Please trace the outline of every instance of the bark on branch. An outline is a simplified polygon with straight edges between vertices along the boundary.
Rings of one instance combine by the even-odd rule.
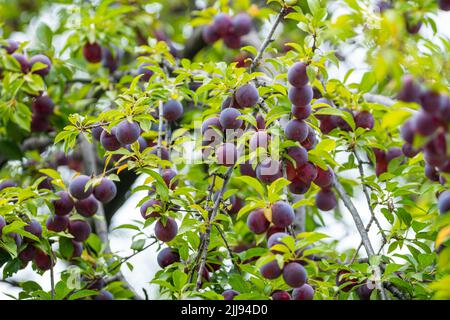
[[[344,203],[346,207],[351,214],[358,231],[360,234],[362,241],[364,247],[368,256],[375,256],[375,253],[368,235],[362,220],[358,212],[351,199],[347,194],[345,190],[341,184],[337,176],[334,182],[334,186],[337,192]],[[376,286],[380,294],[381,300],[387,300],[388,298],[384,290],[381,280],[381,276],[382,276],[380,267],[377,265],[373,266],[376,279]]]

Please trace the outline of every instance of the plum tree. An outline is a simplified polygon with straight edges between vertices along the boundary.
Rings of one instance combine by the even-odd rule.
[[[91,233],[91,229],[90,224],[83,220],[71,220],[69,223],[68,228],[68,232],[72,235],[74,240],[78,242],[83,242],[88,239],[88,238]]]
[[[75,201],[75,206],[77,213],[85,217],[91,217],[97,213],[99,206],[99,204],[96,198],[92,195],[90,195],[90,196],[84,199],[79,200]]]
[[[291,262],[284,266],[283,271],[283,278],[287,285],[288,285],[293,288],[298,288],[302,286],[306,283],[307,277],[307,273],[304,267],[300,264],[295,262]]]
[[[242,86],[241,86],[237,89],[235,94],[235,98],[237,102],[242,108],[255,106],[259,99],[259,94],[257,88],[252,84],[247,84]]]
[[[97,63],[101,62],[102,58],[102,49],[100,45],[96,42],[92,43],[87,42],[89,43],[84,44],[83,49],[82,48],[84,58],[90,63]]]
[[[121,144],[125,145],[134,143],[139,138],[141,130],[138,124],[132,121],[131,122],[127,120],[122,120],[117,126],[115,131],[115,135],[117,139]]]
[[[282,270],[278,264],[277,260],[273,260],[269,262],[268,262],[260,267],[260,273],[264,278],[269,279],[275,279],[279,277],[282,273]]]
[[[168,160],[170,159],[170,155],[169,152],[166,147],[162,146],[160,149],[161,153],[161,159],[164,160]],[[154,148],[151,152],[150,150],[150,154],[158,155],[158,151],[157,148]]]
[[[254,233],[257,234],[261,234],[265,232],[266,232],[269,227],[270,223],[265,216],[264,211],[265,210],[261,208],[253,211],[248,215],[247,221],[247,225],[250,230]]]
[[[79,200],[85,199],[91,195],[92,193],[92,186],[87,186],[87,185],[90,180],[89,176],[83,175],[79,175],[72,179],[72,180],[69,185],[69,191],[71,196]]]
[[[282,290],[277,290],[273,292],[272,292],[271,296],[272,300],[291,300],[291,294],[290,296],[289,292]]]
[[[304,121],[296,119],[293,119],[288,122],[285,128],[285,134],[287,139],[300,142],[303,142],[306,138],[308,134],[308,125]]]
[[[300,88],[308,84],[309,80],[307,73],[307,65],[301,62],[295,62],[289,69],[287,74],[287,78],[289,82],[293,87]]]
[[[60,215],[61,216],[66,215],[70,213],[74,207],[74,202],[72,198],[68,192],[64,191],[58,191],[55,195],[59,197],[59,199],[53,200],[52,203],[54,207],[55,213],[56,215]]]
[[[224,300],[233,300],[234,298],[235,297],[239,295],[240,293],[236,291],[231,289],[226,289],[228,290],[223,291],[222,295],[224,298]]]
[[[162,207],[162,205],[161,201],[155,199],[151,199],[145,202],[144,202],[140,208],[140,210],[141,214],[144,219],[147,219],[151,217],[159,217],[160,215],[159,210],[158,212],[158,207]],[[153,212],[152,209],[148,208],[154,208]]]
[[[223,38],[224,43],[228,48],[233,49],[237,49],[241,47],[241,38],[239,35],[231,33],[224,35]]]
[[[163,116],[166,120],[173,121],[178,120],[183,114],[183,105],[177,100],[172,99],[163,104]]]
[[[180,262],[180,257],[178,252],[179,251],[174,248],[168,247],[162,250],[158,253],[157,260],[158,264],[161,268],[165,268],[170,265],[176,262]]]
[[[102,178],[98,184],[93,188],[93,194],[97,200],[103,203],[108,203],[113,200],[116,196],[117,192],[117,188],[114,182],[109,179],[105,178]]]
[[[169,217],[168,216],[165,223],[163,223],[161,219],[156,222],[155,229],[155,234],[156,238],[160,240],[160,241],[167,242],[171,241],[177,234],[178,230],[178,226],[176,222],[173,218]]]
[[[292,293],[292,299],[295,300],[313,300],[314,296],[314,290],[310,285],[305,283],[305,284],[298,288],[295,288]]]
[[[53,215],[55,216],[51,216],[47,219],[46,224],[47,229],[56,232],[60,232],[65,231],[68,227],[69,222],[69,218],[66,216]]]
[[[241,116],[241,114],[237,109],[233,108],[229,107],[231,108],[224,109],[220,114],[220,116],[219,120],[221,125],[223,129],[234,129],[234,130],[238,129],[242,126],[243,122],[243,120],[237,118]]]
[[[271,205],[272,217],[272,221],[276,226],[284,228],[285,227],[289,226],[293,221],[295,216],[294,211],[290,205],[286,202],[282,201],[279,201]]]
[[[42,77],[46,76],[50,72],[52,65],[51,60],[46,56],[42,54],[39,54],[32,57],[31,57],[29,61],[30,69],[32,69],[34,64],[37,63],[41,63],[45,65],[45,67],[41,69],[36,70],[33,72],[42,76]]]

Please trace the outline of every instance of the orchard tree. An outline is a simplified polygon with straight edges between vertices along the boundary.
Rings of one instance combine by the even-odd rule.
[[[121,271],[134,268],[129,260],[151,246],[157,248],[156,260],[161,269],[147,281],[159,287],[159,298],[311,300],[340,299],[450,299],[450,189],[450,154],[449,41],[438,22],[443,19],[448,32],[450,2],[446,0],[371,1],[367,0],[173,1],[134,0],[42,1],[0,1],[0,236],[0,260],[3,281],[20,287],[19,299],[143,299],[147,293],[134,291]],[[143,194],[138,205],[142,218],[115,228],[133,231],[133,237],[120,239],[134,251],[127,257],[111,250],[109,238],[111,219],[131,193]],[[356,240],[351,248],[341,249],[338,238],[326,234],[327,221],[339,221],[350,217]],[[51,283],[48,291],[35,281],[13,281],[15,274],[27,267]],[[143,185],[134,184],[137,176],[145,177]],[[56,263],[66,266],[56,275]]]

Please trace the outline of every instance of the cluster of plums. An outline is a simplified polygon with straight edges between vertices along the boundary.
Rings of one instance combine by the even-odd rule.
[[[420,152],[423,152],[423,156],[426,163],[425,168],[425,176],[432,181],[439,181],[445,185],[445,178],[439,173],[450,173],[450,156],[448,155],[446,135],[450,121],[450,99],[448,96],[432,90],[423,90],[419,84],[410,76],[405,76],[403,80],[403,85],[401,90],[398,95],[398,99],[405,102],[413,103],[417,103],[421,105],[421,109],[401,127],[401,136],[405,142],[402,148],[404,154],[409,157],[413,157]],[[424,145],[418,147],[414,140],[425,141]]]
[[[421,105],[421,109],[416,113],[405,123],[401,129],[401,136],[405,142],[402,148],[405,155],[409,157],[413,157],[422,151],[425,162],[425,176],[432,181],[439,182],[444,185],[447,181],[443,175],[450,173],[450,159],[447,148],[447,138],[448,126],[450,122],[450,96],[429,89],[425,90],[415,81],[413,77],[408,75],[404,77],[402,87],[397,97],[400,101],[411,103],[417,103]],[[441,214],[450,211],[450,191],[444,191],[439,196],[438,206]],[[415,140],[426,142],[421,146],[416,146]]]
[[[19,44],[13,40],[7,40],[8,45],[3,47],[6,51],[9,54],[19,63],[21,70],[24,74],[32,72],[41,76],[44,77],[49,74],[52,67],[52,62],[48,57],[42,54],[38,54],[33,56],[29,59],[23,54],[17,52]],[[50,117],[53,113],[54,107],[54,103],[48,95],[42,93],[38,96],[33,97],[32,106],[32,113],[31,130],[35,132],[44,132],[49,130],[50,126]],[[37,70],[32,71],[33,66],[37,63],[41,63],[45,66]]]
[[[80,215],[87,218],[93,216],[97,211],[99,206],[99,202],[106,203],[111,201],[116,195],[117,191],[114,182],[106,178],[102,178],[97,185],[86,187],[90,180],[89,176],[79,175],[70,182],[68,191],[58,191],[55,195],[59,198],[52,201],[54,209],[54,214],[50,215],[46,222],[47,230],[55,232],[63,232],[67,231],[72,237],[71,241],[73,250],[70,257],[64,257],[70,260],[81,256],[83,249],[83,242],[88,238],[91,232],[91,228],[89,223],[79,218],[69,219],[73,209]],[[50,269],[54,261],[54,259],[34,245],[34,241],[26,237],[22,238],[19,234],[12,234],[15,240],[18,248],[22,248],[19,253],[19,258],[25,267],[30,261],[34,261],[36,266],[43,271]],[[42,226],[37,220],[31,219],[23,229],[36,237],[41,239],[42,233]],[[15,187],[18,185],[13,182],[8,180],[0,183],[0,191],[9,187]],[[1,215],[0,220],[0,231],[7,223],[4,219]]]
[[[232,49],[236,49],[241,47],[241,37],[247,34],[251,31],[252,27],[252,19],[245,13],[240,13],[233,17],[231,17],[224,13],[220,13],[216,15],[212,23],[206,26],[203,30],[202,36],[204,41],[209,44],[212,44],[222,38],[226,46]]]
[[[282,276],[285,283],[295,290],[292,291],[292,296],[286,291],[282,290],[278,290],[272,293],[272,300],[312,300],[314,296],[314,290],[307,282],[307,271],[303,266],[304,262],[302,258],[302,250],[297,250],[295,253],[295,258],[284,262],[282,267],[280,267],[278,260],[274,259],[264,264],[260,267],[260,273],[264,278],[272,280]],[[283,239],[290,236],[287,233],[281,232],[274,233],[268,238],[267,245],[273,255],[280,254],[283,252],[277,251],[276,246],[284,246]]]

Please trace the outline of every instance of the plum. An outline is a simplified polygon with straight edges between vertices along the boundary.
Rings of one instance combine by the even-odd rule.
[[[115,135],[117,139],[121,144],[125,145],[134,143],[139,138],[141,130],[139,126],[140,125],[135,122],[126,120],[123,120],[118,124],[116,128]]]
[[[290,205],[286,202],[282,201],[278,201],[271,205],[272,215],[272,223],[279,227],[284,228],[290,225],[294,221],[294,217],[295,217],[294,211]]]
[[[309,80],[307,73],[307,65],[301,62],[296,62],[290,67],[288,71],[287,76],[288,81],[293,87],[300,88],[308,84]]]
[[[82,48],[84,58],[90,63],[99,63],[102,59],[102,50],[101,46],[97,43],[96,42],[92,43],[87,43],[83,46],[83,50]]]
[[[235,296],[239,295],[240,293],[236,291],[231,289],[229,289],[225,290],[222,294],[222,295],[224,298],[224,300],[233,300]]]
[[[310,285],[305,283],[305,284],[298,288],[295,288],[292,293],[292,299],[295,300],[313,300],[314,296],[314,290]]]
[[[160,241],[167,242],[171,241],[177,235],[178,231],[178,227],[176,222],[173,218],[169,217],[168,216],[165,224],[163,224],[161,220],[158,220],[155,226],[155,234],[156,238],[160,240]]]
[[[313,96],[313,91],[311,87],[312,86],[306,85],[300,88],[292,87],[289,89],[288,94],[289,99],[293,105],[302,106],[306,106],[311,103]]]
[[[270,223],[266,218],[264,214],[264,209],[260,208],[255,210],[250,213],[247,219],[247,225],[250,230],[254,233],[257,234],[261,234],[265,232],[266,232],[269,227]]]
[[[177,100],[172,99],[163,104],[163,116],[166,120],[173,121],[178,120],[183,114],[183,105]]]
[[[51,216],[47,219],[46,224],[47,229],[56,232],[60,232],[65,231],[68,227],[69,222],[69,218],[66,216],[53,215],[55,216]]]
[[[43,77],[47,75],[50,71],[52,66],[51,60],[46,56],[42,54],[39,54],[32,57],[31,57],[29,61],[30,69],[32,69],[33,65],[38,62],[43,64],[46,65],[45,67],[39,70],[33,71],[35,73]]]
[[[158,253],[157,259],[158,265],[162,268],[164,268],[176,262],[180,262],[180,257],[178,252],[179,251],[174,248],[167,247],[162,250]]]
[[[337,200],[335,195],[333,191],[329,189],[323,189],[317,193],[315,202],[317,207],[318,208],[323,211],[327,211],[331,210],[335,208],[337,204]]]
[[[257,88],[252,84],[245,84],[247,85],[240,86],[237,90],[235,94],[235,97],[237,102],[242,108],[255,106],[259,99],[259,94]]]
[[[109,179],[105,178],[102,178],[99,184],[95,186],[93,190],[93,194],[97,200],[98,200],[103,203],[108,203],[114,199],[117,193],[117,188],[114,182]]]
[[[91,227],[86,221],[82,220],[72,220],[69,222],[68,229],[69,233],[73,236],[75,241],[79,242],[83,242],[88,239],[89,236],[91,232]]]
[[[91,180],[89,177],[85,175],[79,175],[76,177],[70,182],[69,187],[69,191],[71,195],[75,198],[79,200],[85,199],[91,195],[92,193],[92,185],[87,188],[86,187],[87,183]]]
[[[92,195],[90,195],[90,196],[86,198],[81,200],[77,200],[75,203],[76,212],[85,217],[91,217],[97,213],[99,206],[99,204],[96,198]]]
[[[52,203],[54,207],[56,216],[57,215],[61,216],[69,214],[72,210],[74,206],[74,202],[68,192],[64,191],[60,191],[55,194],[59,197],[59,199],[53,200]]]
[[[307,277],[307,273],[304,267],[300,264],[296,262],[291,262],[284,266],[283,271],[283,278],[287,285],[288,285],[293,288],[298,288],[302,286],[306,283]]]
[[[273,260],[265,264],[260,267],[260,272],[263,277],[267,279],[275,279],[279,277],[282,273],[282,271],[278,264],[277,260]]]

